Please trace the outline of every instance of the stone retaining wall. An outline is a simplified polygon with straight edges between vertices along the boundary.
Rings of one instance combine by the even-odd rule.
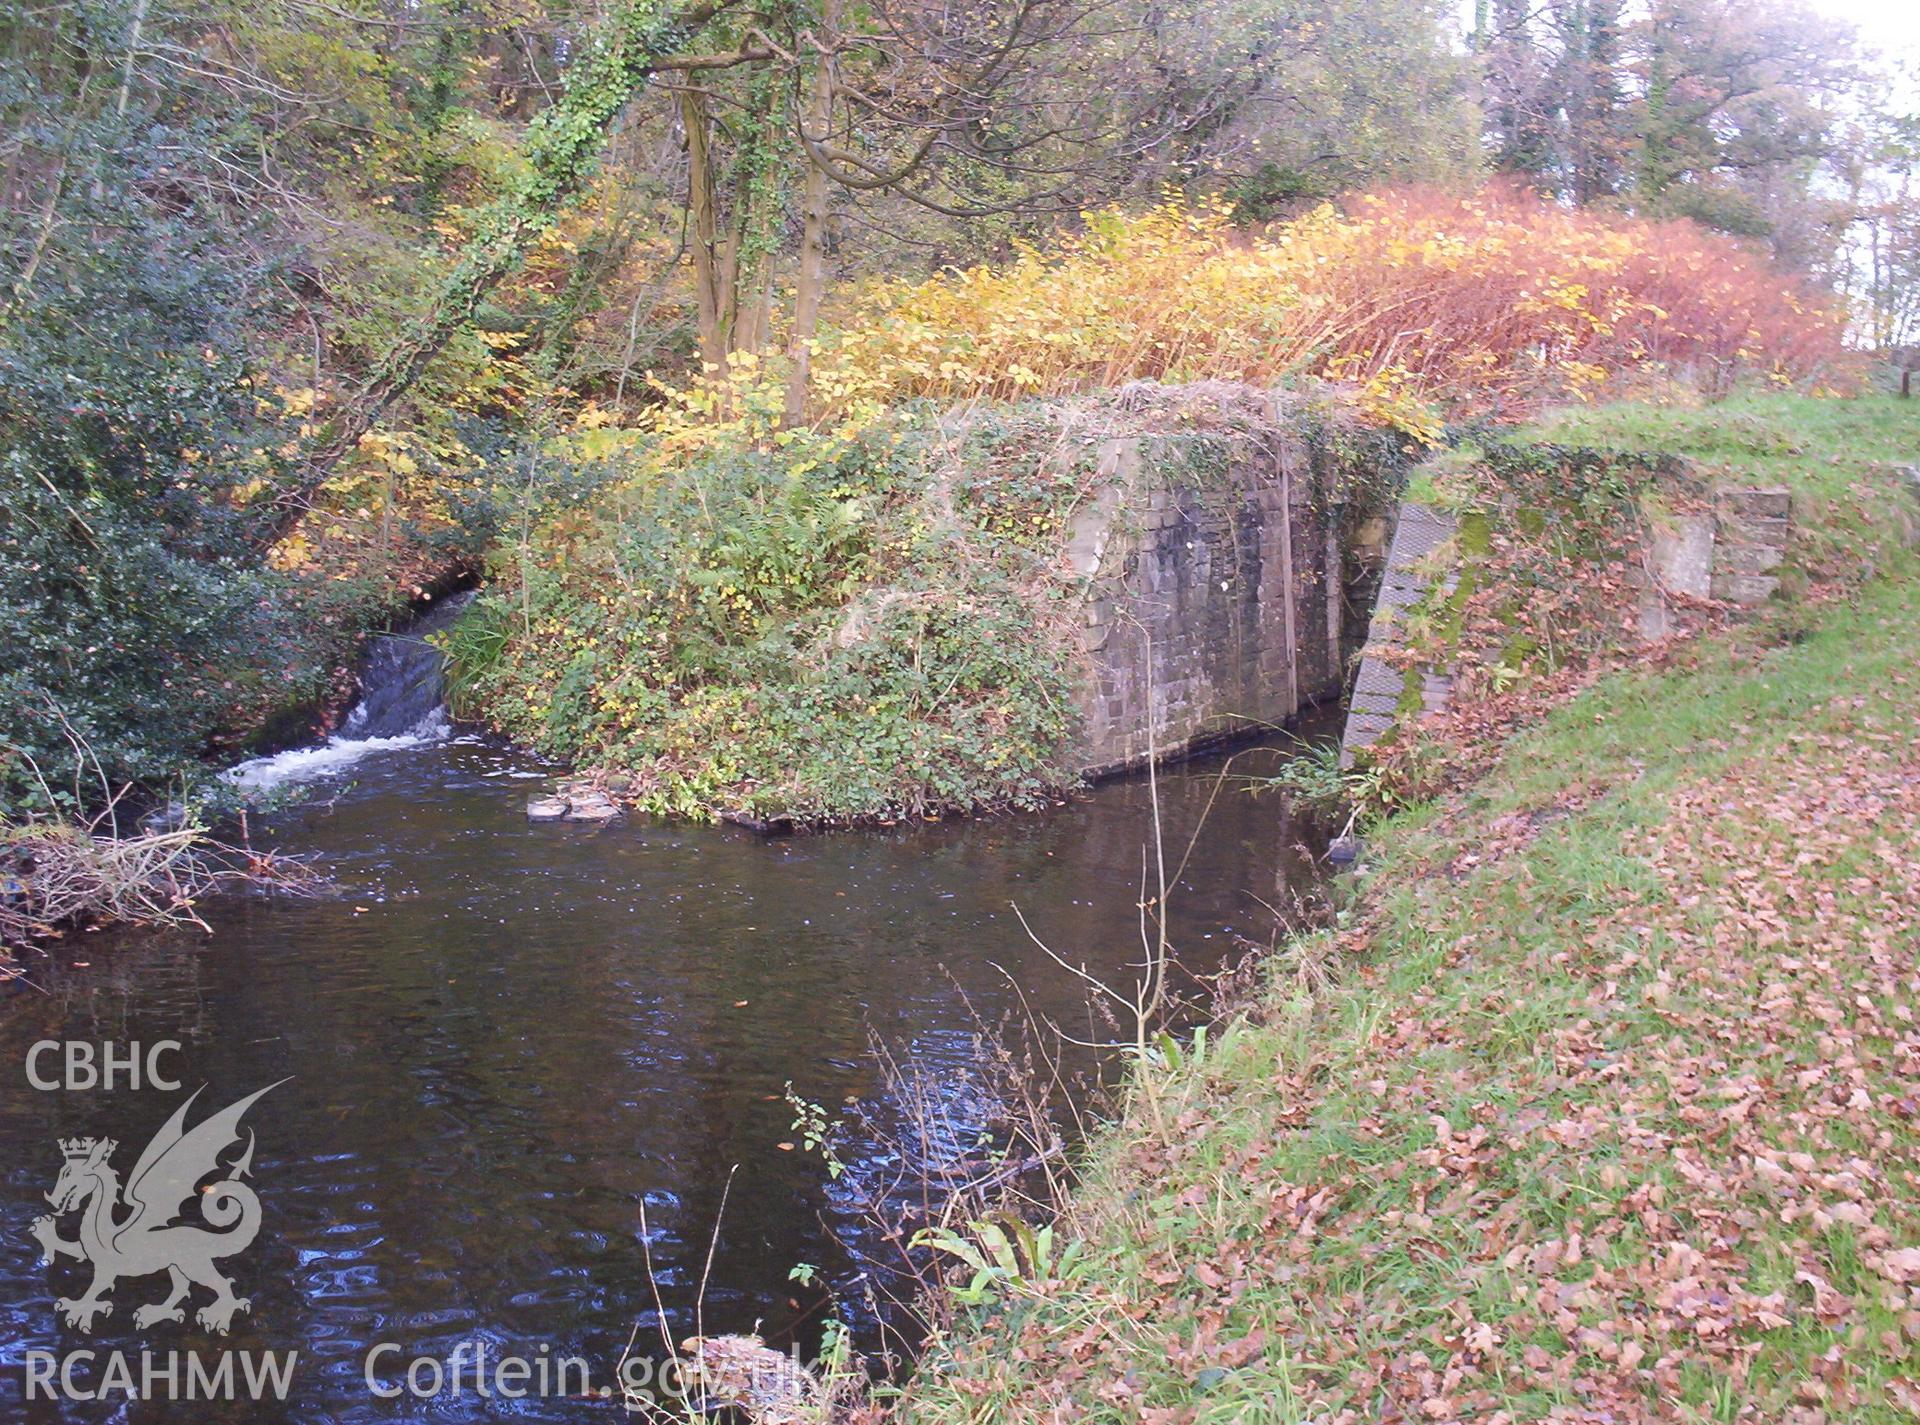
[[[1650,533],[1639,613],[1639,632],[1650,643],[1671,633],[1671,603],[1676,598],[1711,600],[1742,606],[1761,604],[1776,591],[1791,532],[1790,496],[1785,488],[1718,485],[1711,490],[1711,510],[1679,515]],[[1401,718],[1423,716],[1444,708],[1453,686],[1449,668],[1421,669],[1417,686],[1410,687],[1408,673],[1392,668],[1375,649],[1392,637],[1392,625],[1403,610],[1423,601],[1432,583],[1430,554],[1453,536],[1456,523],[1444,513],[1407,500],[1400,505],[1385,578],[1351,700],[1342,741],[1342,765],[1351,765],[1356,752],[1371,745]],[[1450,590],[1454,575],[1443,577]]]
[[[1392,622],[1426,597],[1433,580],[1423,571],[1431,554],[1455,535],[1455,521],[1443,512],[1404,500],[1399,509],[1372,623],[1384,639]],[[1342,739],[1342,765],[1351,765],[1355,752],[1377,740],[1406,709],[1409,698],[1407,673],[1391,667],[1374,649],[1371,626],[1368,651],[1363,652]],[[1421,670],[1417,696],[1420,711],[1443,706],[1452,689],[1452,677],[1444,670]],[[1458,579],[1449,572],[1442,582],[1450,593]]]
[[[1306,705],[1340,694],[1343,609],[1338,506],[1318,481],[1306,441],[1284,434],[1203,437],[1167,436],[1112,442],[1102,452],[1100,492],[1070,528],[1066,557],[1089,582],[1080,637],[1086,666],[1081,695],[1084,770],[1095,777],[1194,750],[1212,742],[1282,724]]]
[[[1711,511],[1685,514],[1652,531],[1648,544],[1648,569],[1640,610],[1640,632],[1650,642],[1666,636],[1670,630],[1669,599],[1679,596],[1750,606],[1766,601],[1779,586],[1774,571],[1783,563],[1790,534],[1790,498],[1786,488],[1717,486],[1713,489]]]

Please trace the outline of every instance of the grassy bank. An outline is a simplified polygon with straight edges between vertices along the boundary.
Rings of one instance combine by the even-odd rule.
[[[1271,1420],[1888,1420],[1912,1414],[1920,1314],[1920,1206],[1916,1206],[1914,884],[1920,864],[1920,567],[1900,546],[1906,494],[1877,462],[1920,454],[1920,415],[1890,401],[1831,403],[1758,398],[1696,411],[1644,407],[1576,414],[1547,423],[1554,438],[1673,450],[1792,487],[1799,526],[1785,602],[1757,619],[1599,680],[1515,736],[1477,781],[1375,829],[1373,863],[1339,929],[1305,941],[1278,962],[1260,1002],[1178,1065],[1141,1071],[1119,1118],[1095,1143],[1062,1228],[1083,1244],[1067,1280],[1026,1281],[937,1344],[900,1413],[913,1421],[1026,1419]]]

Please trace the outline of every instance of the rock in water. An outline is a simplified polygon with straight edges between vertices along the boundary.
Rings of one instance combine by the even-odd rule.
[[[621,813],[620,807],[605,795],[590,795],[572,801],[568,815],[571,820],[579,821],[604,822],[618,817]]]
[[[693,1337],[681,1343],[688,1384],[701,1392],[714,1404],[730,1406],[742,1412],[755,1425],[825,1425],[829,1417],[829,1402],[819,1380],[791,1358],[766,1346],[757,1336],[726,1335],[707,1337]]]
[[[560,820],[568,815],[571,805],[567,799],[553,796],[529,798],[526,811],[529,820],[539,822]]]
[[[140,825],[142,830],[151,834],[162,834],[182,829],[187,823],[187,810],[183,803],[177,800],[170,800],[164,806],[151,811],[141,819]]]

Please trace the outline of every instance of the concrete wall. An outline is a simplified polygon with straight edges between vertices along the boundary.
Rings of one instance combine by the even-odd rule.
[[[1082,767],[1092,776],[1140,765],[1152,754],[1168,758],[1226,738],[1282,724],[1301,708],[1341,692],[1341,557],[1333,499],[1318,488],[1307,444],[1289,435],[1167,436],[1111,442],[1102,451],[1099,491],[1069,529],[1067,557],[1088,582],[1080,639],[1084,655]]]

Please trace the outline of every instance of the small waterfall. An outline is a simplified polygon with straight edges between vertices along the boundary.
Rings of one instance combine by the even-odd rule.
[[[401,631],[376,636],[370,642],[360,675],[361,697],[348,712],[340,728],[341,737],[362,739],[443,733],[447,730],[443,654],[427,639],[448,627],[474,596],[469,592],[448,597]]]
[[[244,761],[225,773],[231,783],[252,790],[267,790],[289,783],[307,781],[339,770],[374,752],[417,746],[445,739],[451,730],[444,702],[444,656],[428,636],[448,627],[475,595],[471,591],[447,597],[403,629],[371,638],[360,672],[361,695],[342,721],[338,733],[317,745]]]

